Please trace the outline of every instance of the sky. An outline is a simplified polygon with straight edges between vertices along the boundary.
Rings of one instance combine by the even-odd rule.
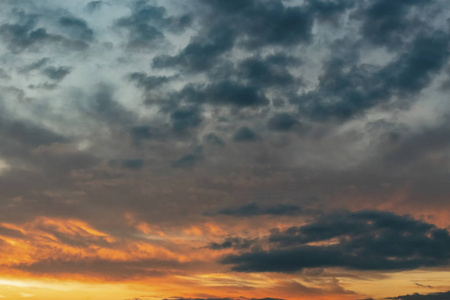
[[[450,298],[450,61],[450,2],[443,0],[0,0],[0,299],[71,300],[339,300],[441,300]]]

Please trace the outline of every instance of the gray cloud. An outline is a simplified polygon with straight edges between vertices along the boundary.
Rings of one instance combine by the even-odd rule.
[[[422,295],[418,293],[415,293],[411,295],[406,295],[395,297],[389,298],[385,298],[388,299],[407,300],[443,300],[448,299],[449,295],[450,297],[450,292],[444,292],[440,293],[434,293],[430,294]]]
[[[342,267],[361,270],[395,270],[414,269],[424,266],[441,266],[449,264],[450,254],[447,250],[450,243],[450,236],[447,230],[437,228],[431,224],[415,220],[406,216],[399,216],[392,213],[375,211],[361,211],[359,212],[346,212],[327,215],[319,218],[313,223],[298,227],[292,227],[283,231],[273,230],[269,238],[272,248],[266,251],[258,250],[225,257],[221,262],[225,264],[233,264],[233,270],[243,272],[295,272],[304,268],[325,267]],[[310,245],[311,242],[329,242],[320,246]]]
[[[59,24],[68,31],[70,35],[74,38],[78,40],[83,40],[90,41],[93,39],[93,35],[94,35],[93,31],[84,20],[78,18],[70,17],[61,17],[59,20]]]
[[[203,138],[206,143],[213,146],[217,146],[221,147],[225,146],[225,144],[223,140],[220,137],[213,133],[210,133],[206,135],[205,134],[204,138]]]
[[[61,35],[49,33],[47,29],[43,27],[36,27],[37,15],[28,15],[21,11],[13,10],[13,13],[17,14],[20,20],[18,23],[11,24],[9,23],[5,23],[0,26],[0,36],[5,44],[7,45],[8,49],[14,53],[19,53],[26,50],[31,51],[36,51],[45,46],[50,45],[62,46],[65,49],[79,51],[84,50],[89,46],[84,41],[68,39]]]
[[[192,167],[198,163],[203,157],[202,153],[203,151],[203,147],[201,146],[197,146],[192,149],[191,153],[186,154],[171,163],[172,167],[177,168],[188,168]]]
[[[42,73],[50,79],[57,81],[61,81],[62,80],[71,72],[71,68],[70,67],[62,66],[57,68],[52,66],[50,66],[42,70]]]
[[[359,18],[361,18],[363,22],[361,29],[362,35],[371,42],[375,44],[385,45],[392,48],[399,46],[407,39],[410,33],[419,30],[423,23],[418,21],[416,17],[411,12],[412,9],[416,7],[422,9],[426,6],[432,4],[434,1],[424,1],[420,0],[414,1],[397,1],[395,2],[383,0],[378,0],[369,3],[368,7],[361,8]]]
[[[246,126],[242,126],[244,127],[240,127],[235,133],[233,137],[233,141],[238,142],[246,142],[255,141],[259,139],[259,138],[256,133]]]
[[[85,1],[80,7],[63,1],[0,1],[0,77],[3,81],[0,91],[0,197],[3,201],[2,220],[19,226],[40,217],[74,219],[86,222],[99,230],[142,242],[145,238],[127,223],[146,224],[176,233],[212,220],[227,233],[205,241],[207,234],[190,249],[159,239],[150,241],[174,253],[219,250],[230,253],[219,268],[248,272],[297,272],[301,281],[307,275],[299,271],[310,268],[342,268],[353,277],[355,270],[384,272],[448,266],[448,231],[434,226],[432,222],[445,222],[448,209],[449,130],[447,94],[441,88],[447,79],[449,51],[448,7],[441,0],[385,1],[324,0],[288,1],[269,0],[253,1]],[[98,276],[110,273],[118,279],[121,272],[143,276],[166,276],[165,268],[182,270],[187,277],[193,266],[145,261],[116,262],[94,259],[77,264],[76,259],[56,257],[52,260],[18,265],[19,269],[49,277],[64,273]],[[103,238],[92,239],[77,235],[69,237],[49,229],[56,242],[74,247],[117,247]],[[305,293],[341,293],[336,283],[329,292],[294,283],[286,288]],[[258,234],[272,224],[291,227],[297,218],[310,223],[284,230],[274,230],[263,238]],[[19,231],[1,225],[0,235],[13,239],[27,239]],[[413,213],[415,219],[387,212],[357,210],[381,208],[402,213]],[[245,225],[246,238],[230,234]],[[218,268],[216,262],[208,262],[209,268]],[[342,213],[328,213],[343,208]]]
[[[83,273],[92,276],[102,276],[111,280],[119,280],[127,278],[146,277],[163,277],[171,274],[172,272],[163,270],[169,268],[179,268],[181,273],[182,269],[187,269],[196,264],[192,262],[188,263],[183,263],[173,260],[144,259],[132,261],[114,261],[102,259],[91,259],[67,261],[61,260],[52,260],[44,260],[31,264],[18,265],[14,266],[15,269],[35,274],[76,274]]]
[[[303,209],[300,206],[288,204],[279,204],[271,206],[265,207],[261,207],[255,203],[252,203],[236,208],[229,208],[218,211],[217,214],[233,216],[240,217],[246,217],[264,215],[291,216],[298,215],[303,213]]]
[[[146,48],[158,46],[158,44],[163,42],[165,38],[163,31],[166,29],[173,32],[183,31],[191,22],[191,17],[188,15],[183,15],[179,17],[167,16],[166,7],[150,5],[148,1],[142,0],[141,1],[137,1],[133,4],[132,13],[130,16],[122,18],[116,21],[116,25],[120,28],[126,28],[128,32],[128,46],[132,48]]]

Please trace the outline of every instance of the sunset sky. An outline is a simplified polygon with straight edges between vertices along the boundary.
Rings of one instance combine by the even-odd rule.
[[[100,300],[341,300],[450,300],[450,0],[0,0],[0,299],[73,300],[83,299]]]

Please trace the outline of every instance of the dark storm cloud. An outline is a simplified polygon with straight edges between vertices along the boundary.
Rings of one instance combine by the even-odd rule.
[[[441,31],[436,31],[429,34],[421,34],[414,40],[407,52],[403,53],[398,59],[381,70],[379,76],[385,79],[387,87],[396,89],[400,92],[412,93],[417,92],[430,84],[432,77],[446,65],[449,55],[449,39],[448,34]]]
[[[279,95],[287,97],[291,103],[299,104],[299,112],[307,118],[317,121],[326,121],[330,119],[345,120],[364,115],[369,109],[389,103],[397,103],[403,107],[407,107],[417,99],[417,94],[430,85],[433,78],[441,71],[448,61],[448,38],[446,33],[428,27],[411,35],[405,42],[406,47],[398,49],[395,59],[384,66],[359,63],[359,57],[363,55],[360,41],[347,39],[333,41],[332,58],[325,62],[323,74],[319,76],[319,85],[314,91],[296,95],[303,81],[290,73],[289,68],[298,67],[302,60],[297,56],[289,56],[284,51],[264,56],[254,55],[239,62],[233,68],[225,55],[240,45],[252,43],[261,47],[274,44],[296,44],[310,39],[308,26],[291,24],[290,14],[297,15],[296,20],[302,20],[302,11],[309,11],[310,18],[321,15],[324,19],[354,8],[354,2],[309,1],[302,6],[286,7],[279,1],[264,1],[226,4],[208,1],[202,3],[211,8],[213,17],[206,14],[204,18],[213,24],[192,38],[190,42],[177,56],[156,56],[153,61],[153,68],[177,67],[184,72],[208,72],[214,83],[203,85],[188,84],[180,94],[191,93],[186,97],[192,101],[206,103],[219,106],[230,104],[238,107],[257,106],[269,104],[266,93],[269,88],[280,88]],[[276,115],[269,123],[269,129],[277,131],[288,131],[298,123],[288,115]],[[292,34],[280,29],[279,41],[270,38],[271,26],[281,29],[286,22],[295,33],[295,42],[288,37]],[[421,5],[422,1],[415,1],[411,4],[401,1],[398,13],[403,16],[410,6]],[[368,15],[361,15],[363,22],[374,22],[371,10],[366,8]],[[235,24],[246,24],[251,15],[253,23],[235,30]],[[265,22],[264,33],[259,36],[258,22]],[[354,43],[346,48],[341,45]],[[379,0],[377,5],[386,5]],[[383,23],[388,21],[378,20]]]
[[[234,47],[235,32],[229,29],[228,26],[212,26],[207,32],[192,39],[191,41],[178,55],[174,56],[163,55],[157,56],[153,59],[153,67],[158,69],[163,68],[168,68],[179,67],[189,72],[200,72],[209,70],[218,64],[220,56]]]
[[[36,26],[37,15],[28,15],[21,11],[14,10],[13,13],[18,15],[20,20],[18,23],[12,24],[7,23],[0,26],[0,37],[7,46],[9,50],[15,53],[19,53],[26,50],[32,51],[36,51],[45,46],[50,45],[54,45],[63,47],[68,50],[84,50],[89,46],[84,41],[68,39],[67,38],[57,34],[49,33],[46,28]]]
[[[246,85],[239,82],[226,80],[206,85],[202,84],[187,84],[178,92],[172,94],[165,98],[165,101],[155,102],[147,102],[147,104],[159,104],[163,112],[171,112],[182,103],[186,103],[190,105],[197,105],[195,109],[199,110],[202,104],[208,104],[217,107],[225,107],[229,106],[237,108],[257,107],[266,106],[269,102],[269,101],[263,92],[259,90],[257,86]]]
[[[201,112],[199,107],[194,106],[192,107],[180,108],[173,111],[170,115],[171,122],[173,127],[175,131],[180,132],[188,130],[189,128],[193,128],[197,127],[202,123],[203,119]]]
[[[385,299],[407,300],[443,300],[450,299],[450,291],[447,292],[435,293],[430,294],[422,295],[418,293],[415,293],[411,295],[406,295],[388,298]]]
[[[358,19],[362,19],[361,34],[369,41],[377,45],[384,45],[390,47],[398,47],[416,31],[424,27],[424,22],[417,18],[417,16],[411,15],[411,9],[416,8],[423,10],[424,6],[429,5],[435,1],[419,0],[408,1],[404,0],[396,1],[382,0],[368,1],[369,7],[363,6],[357,13]]]
[[[310,41],[313,18],[306,7],[295,6],[286,8],[281,1],[271,0],[267,1],[229,1],[225,4],[221,1],[200,1],[205,5],[209,7],[212,11],[203,19],[204,27],[197,36],[193,37],[188,45],[176,56],[163,55],[153,58],[153,68],[180,67],[189,72],[199,72],[208,71],[219,64],[222,55],[232,50],[238,39],[243,46],[253,49],[273,45],[288,46]],[[269,80],[273,75],[277,81],[281,83],[283,79],[292,80],[291,76],[287,73],[269,74],[268,66],[263,66],[250,62],[247,71],[254,72],[256,68],[263,68],[265,73],[260,76],[259,80]]]
[[[84,40],[88,41],[92,40],[93,36],[93,31],[88,25],[85,20],[73,17],[61,17],[59,20],[59,25],[63,27],[73,38],[80,40]]]
[[[449,53],[448,47],[449,43],[448,35],[440,31],[436,31],[428,34],[419,35],[411,44],[407,51],[403,51],[391,62],[382,68],[371,65],[356,65],[353,61],[349,61],[344,57],[348,55],[345,50],[341,57],[336,57],[327,62],[324,74],[319,79],[319,84],[316,90],[302,95],[297,99],[292,101],[299,103],[300,111],[309,118],[322,120],[332,118],[345,120],[361,114],[368,109],[383,103],[391,101],[395,96],[404,101],[416,101],[415,95],[430,84],[432,78],[447,64]]]
[[[278,131],[288,131],[292,129],[295,125],[300,124],[298,120],[291,114],[287,113],[281,113],[274,116],[269,120],[268,125],[271,130]]]
[[[156,88],[160,87],[174,79],[174,77],[160,76],[148,76],[146,73],[136,72],[129,75],[129,80],[133,82],[136,82],[137,86],[142,88],[147,91],[150,91]]]
[[[212,105],[234,105],[238,107],[255,106],[265,105],[268,104],[268,100],[263,93],[259,91],[257,87],[251,86],[241,85],[240,83],[229,81],[222,81],[208,86],[205,91],[206,93],[206,97]]]
[[[182,32],[191,22],[191,16],[186,14],[181,16],[167,16],[167,11],[165,7],[161,6],[154,6],[145,0],[141,0],[134,3],[132,9],[132,13],[130,16],[122,18],[116,21],[116,25],[119,27],[126,28],[128,32],[128,46],[132,48],[145,48],[154,47],[165,40],[165,37],[163,31],[168,30],[174,32]]]
[[[245,5],[237,1],[232,1],[228,4],[223,4],[222,1],[202,1],[207,5],[211,7],[213,11],[209,20],[213,20],[218,15],[222,17],[222,25],[237,28],[234,30],[239,31],[243,45],[251,49],[271,45],[290,46],[311,40],[311,30],[313,23],[313,16],[308,10],[306,6],[297,6],[285,7],[282,1],[272,0],[267,1],[246,1]]]
[[[243,272],[295,272],[305,268],[326,267],[341,267],[360,270],[397,270],[414,269],[422,267],[447,265],[450,261],[450,238],[448,230],[440,229],[431,224],[415,220],[407,216],[400,216],[389,212],[371,211],[361,211],[357,212],[345,212],[326,215],[309,224],[298,227],[294,227],[281,231],[275,228],[269,237],[270,249],[266,251],[256,250],[236,255],[229,255],[223,259],[221,263],[234,265],[233,270]],[[310,244],[319,242],[321,245]]]
[[[256,240],[252,239],[239,238],[235,237],[229,237],[231,238],[226,238],[223,242],[219,243],[214,242],[210,244],[206,247],[212,250],[235,249],[241,250],[244,249],[248,249],[252,246],[253,246]]]
[[[234,135],[233,136],[233,141],[238,142],[248,142],[257,141],[259,138],[257,134],[252,130],[246,126],[243,126],[236,130],[236,131]]]
[[[229,208],[218,211],[217,214],[233,216],[242,217],[258,216],[263,215],[292,216],[301,214],[303,212],[302,208],[296,205],[284,204],[279,204],[272,206],[265,207],[261,207],[255,203],[252,203],[236,208]]]
[[[241,62],[238,68],[238,72],[242,77],[250,82],[254,85],[260,86],[262,88],[273,86],[286,87],[296,82],[296,80],[292,74],[287,70],[287,66],[295,66],[299,64],[298,59],[279,53],[278,54],[269,56],[265,58],[255,57],[248,58]],[[298,81],[297,88],[299,87],[299,81]]]
[[[57,81],[60,81],[64,79],[70,73],[72,69],[70,67],[64,66],[56,67],[50,66],[42,70],[42,73],[47,77],[50,79]]]

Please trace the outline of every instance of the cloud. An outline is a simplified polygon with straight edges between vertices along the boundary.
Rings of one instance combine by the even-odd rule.
[[[181,263],[175,260],[153,259],[140,259],[133,261],[122,261],[103,259],[64,260],[54,259],[48,259],[29,264],[23,264],[15,265],[14,269],[23,271],[34,274],[45,274],[49,275],[54,274],[85,274],[96,277],[101,276],[110,280],[119,280],[127,278],[144,277],[158,277],[173,274],[174,268],[183,269],[188,268],[194,264],[194,262]]]
[[[246,126],[242,126],[236,131],[233,137],[233,141],[238,142],[249,142],[258,140],[259,138],[256,133]]]
[[[407,300],[444,300],[449,298],[450,296],[450,291],[448,292],[434,293],[430,294],[422,295],[418,293],[415,293],[411,295],[405,295],[396,297],[386,298],[387,299]]]
[[[278,131],[288,131],[290,130],[300,122],[291,114],[287,113],[281,113],[274,116],[269,120],[268,125],[271,130]]]
[[[370,2],[368,7],[361,8],[357,17],[362,19],[363,23],[361,27],[361,31],[364,37],[374,44],[383,45],[390,47],[398,47],[415,31],[419,29],[423,23],[419,22],[411,11],[413,8],[424,9],[424,7],[434,2],[435,1],[425,1],[421,0],[409,1],[398,1],[379,0]]]
[[[78,108],[88,114],[95,116],[95,121],[102,121],[112,126],[123,126],[133,124],[136,119],[136,115],[131,111],[124,107],[115,97],[115,91],[113,87],[102,83],[95,86],[92,92],[85,96],[87,101],[76,100]]]
[[[220,137],[213,133],[209,133],[203,137],[204,141],[209,145],[222,147],[226,145],[225,144],[223,140]]]
[[[210,103],[214,105],[234,105],[238,107],[257,106],[264,105],[268,104],[268,100],[256,87],[252,86],[246,86],[236,82],[228,81],[223,81],[218,83],[209,85],[205,90],[206,96]]]
[[[232,48],[234,44],[235,36],[235,32],[229,29],[228,26],[212,26],[203,36],[201,35],[192,39],[190,43],[176,56],[162,55],[156,56],[153,60],[152,66],[157,69],[179,67],[189,72],[200,72],[205,71],[218,64],[220,56]]]
[[[347,61],[339,56],[331,59],[325,64],[326,70],[319,80],[319,84],[316,90],[303,94],[292,102],[298,103],[300,112],[309,118],[323,120],[331,119],[346,120],[360,115],[371,108],[390,101],[394,98],[405,99],[411,102],[418,98],[413,97],[430,84],[432,76],[436,75],[447,63],[449,54],[448,49],[448,40],[443,32],[437,31],[427,34],[418,36],[412,41],[408,50],[401,53],[392,61],[383,67],[372,65],[358,65],[353,61]],[[339,42],[336,47],[341,47]]]
[[[129,75],[130,82],[131,81],[135,82],[138,86],[143,88],[148,92],[154,89],[161,87],[165,84],[171,81],[175,77],[159,76],[149,76],[145,73],[141,72],[134,72]]]
[[[93,31],[88,25],[85,20],[79,19],[80,18],[68,17],[61,17],[59,20],[59,25],[66,29],[72,37],[78,40],[83,40],[90,41],[93,39],[93,35],[94,35]]]
[[[203,150],[203,146],[196,146],[191,152],[183,156],[176,160],[171,163],[172,167],[177,168],[190,168],[194,166],[200,161],[204,158],[202,154]]]
[[[214,242],[210,244],[206,247],[212,250],[234,249],[238,249],[240,250],[245,249],[249,249],[250,247],[255,245],[256,239],[247,239],[243,238],[229,237],[231,238],[226,238],[223,242],[219,243]]]
[[[31,122],[20,120],[9,120],[3,117],[0,123],[0,133],[7,142],[3,142],[5,152],[10,147],[15,148],[16,152],[20,148],[31,149],[40,146],[48,146],[54,143],[62,143],[67,142],[67,139],[63,136],[47,128],[44,128]]]
[[[440,87],[447,80],[449,60],[448,6],[441,0],[386,1],[326,0],[283,1],[279,0],[105,1],[83,1],[79,6],[69,1],[0,0],[0,76],[4,82],[0,89],[0,198],[4,203],[0,223],[1,257],[18,262],[18,269],[47,278],[94,276],[111,280],[143,276],[172,277],[154,281],[182,286],[189,281],[190,297],[209,297],[210,287],[223,292],[232,285],[250,296],[255,285],[267,287],[256,294],[294,298],[301,294],[333,299],[346,292],[339,285],[340,277],[376,279],[388,272],[434,267],[445,270],[449,262],[448,231],[437,226],[448,226],[449,114],[448,97]],[[67,233],[44,227],[49,243],[39,244],[44,237],[30,229],[30,224],[41,217],[81,220],[103,232],[115,233],[115,242],[101,234],[94,238],[67,227]],[[146,260],[132,255],[154,246],[184,262],[198,256],[203,260],[187,265]],[[296,274],[238,274],[227,279],[229,269],[246,273],[275,272]],[[111,253],[123,258],[119,262],[104,256]],[[64,255],[42,255],[56,248]],[[169,286],[163,283],[154,292],[158,295]],[[263,280],[271,276],[270,288]],[[345,288],[352,289],[352,279]]]
[[[310,0],[307,2],[309,6],[309,10],[317,15],[318,19],[322,21],[328,21],[332,20],[349,9],[353,8],[356,4],[354,0],[333,1],[325,0],[326,1],[318,0]]]
[[[251,84],[259,86],[261,88],[267,88],[272,86],[279,87],[285,87],[297,83],[297,88],[301,82],[294,77],[288,70],[287,67],[297,66],[300,64],[299,59],[282,53],[278,53],[262,58],[254,56],[244,60],[239,64],[237,73],[241,75],[244,79],[248,80]]]
[[[144,164],[144,161],[141,159],[124,159],[122,163],[123,167],[134,170],[138,170],[143,168]]]
[[[313,18],[306,7],[299,6],[285,7],[282,1],[249,1],[245,4],[223,4],[218,1],[205,1],[213,10],[212,16],[207,20],[212,20],[213,16],[218,14],[225,16],[222,25],[229,24],[228,26],[232,26],[240,29],[241,43],[246,47],[251,49],[271,45],[291,46],[311,40],[311,30],[313,23]]]
[[[138,143],[144,140],[149,140],[158,138],[161,136],[159,128],[155,128],[147,125],[136,125],[138,126],[133,126],[130,131],[130,134],[133,139],[136,143]]]
[[[193,106],[192,107],[180,108],[173,111],[170,115],[171,122],[174,130],[178,132],[185,131],[190,128],[194,128],[199,126],[203,120],[199,107]]]
[[[51,58],[45,57],[43,58],[38,60],[21,68],[20,68],[19,72],[23,73],[27,73],[32,71],[41,69],[43,67],[49,63],[50,59]]]
[[[92,13],[99,10],[104,4],[108,3],[100,0],[97,1],[91,1],[87,3],[85,8],[88,12]]]
[[[7,23],[0,25],[0,37],[7,46],[10,51],[14,53],[19,53],[26,50],[31,51],[36,51],[45,46],[50,45],[54,45],[62,47],[67,50],[82,51],[89,47],[84,41],[68,39],[61,35],[49,33],[46,28],[42,27],[36,28],[36,23],[37,15],[28,15],[20,11],[14,10],[13,13],[17,14],[20,20],[19,22],[14,24]]]
[[[132,8],[132,13],[130,16],[121,18],[116,21],[116,26],[120,28],[125,28],[128,32],[128,48],[140,49],[158,46],[166,40],[163,32],[166,29],[173,32],[179,32],[184,30],[191,22],[191,17],[187,14],[177,17],[171,16],[167,17],[167,11],[165,7],[152,5],[147,1],[142,0],[138,1],[135,1]]]
[[[326,215],[309,224],[298,227],[292,227],[282,231],[274,229],[269,237],[270,250],[256,250],[235,255],[228,255],[220,261],[225,264],[232,264],[235,271],[246,272],[294,272],[306,268],[329,267],[341,267],[360,270],[405,270],[426,267],[447,265],[450,260],[449,246],[450,242],[449,232],[444,229],[440,229],[431,224],[415,220],[407,216],[400,216],[389,212],[371,211],[361,211],[357,212],[345,212]]]
[[[271,206],[265,207],[261,207],[255,203],[251,203],[249,204],[235,208],[229,208],[218,211],[217,214],[233,216],[240,217],[246,217],[264,215],[292,216],[302,214],[304,210],[300,206],[288,204],[279,204]]]
[[[62,66],[58,67],[58,68],[51,66],[48,67],[42,70],[42,73],[50,79],[57,81],[61,81],[62,80],[71,72],[71,68],[70,67]]]
[[[0,79],[7,80],[11,79],[11,75],[10,77],[7,72],[4,69],[0,68]]]

